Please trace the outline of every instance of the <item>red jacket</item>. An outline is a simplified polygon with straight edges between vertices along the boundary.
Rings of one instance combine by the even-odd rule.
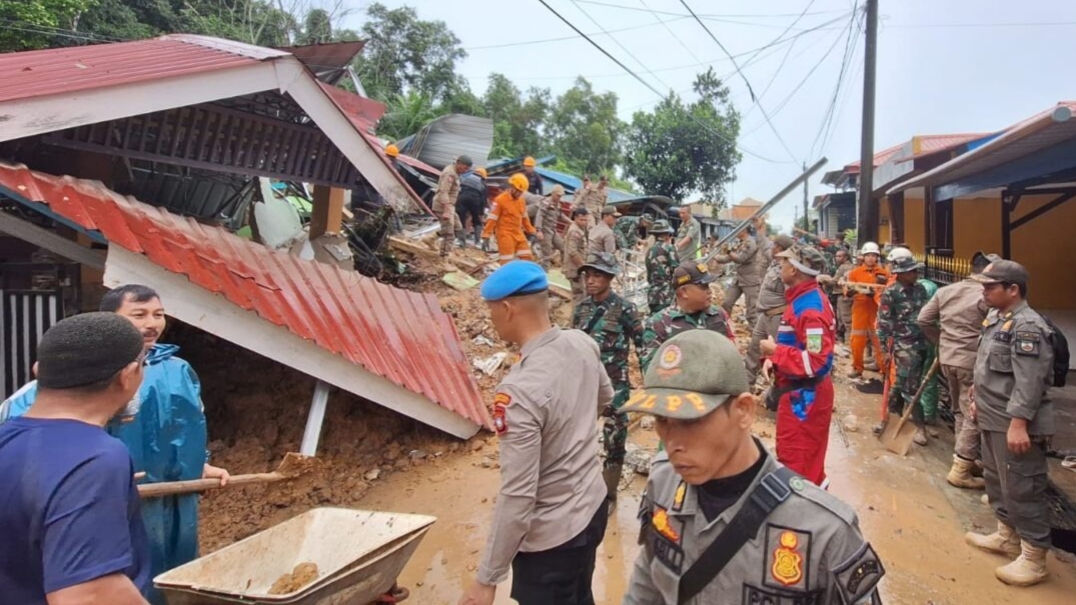
[[[771,357],[779,387],[784,383],[827,375],[833,367],[833,350],[835,339],[835,321],[834,314],[827,297],[819,288],[814,280],[786,289],[785,294],[788,305],[783,314],[777,337],[777,349]]]

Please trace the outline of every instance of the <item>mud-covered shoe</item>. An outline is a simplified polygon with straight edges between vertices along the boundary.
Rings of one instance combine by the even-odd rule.
[[[996,532],[986,535],[968,531],[965,536],[966,543],[972,546],[991,553],[1004,555],[1014,559],[1021,555],[1021,541],[1013,528],[998,520]]]
[[[862,371],[858,370],[852,370],[852,371],[848,373],[848,377],[853,379],[857,379],[862,377]]]
[[[982,478],[974,477],[972,473],[972,469],[974,465],[973,461],[966,460],[955,454],[953,455],[953,464],[946,478],[947,482],[956,487],[966,489],[985,489],[985,482]]]
[[[1047,579],[1046,560],[1047,549],[1032,545],[1025,541],[1020,542],[1020,555],[1012,562],[995,570],[995,576],[1001,581],[1006,584],[1019,587],[1027,587],[1041,582]]]
[[[922,427],[918,427],[913,438],[913,442],[920,446],[926,446],[928,443],[928,438],[926,433]]]

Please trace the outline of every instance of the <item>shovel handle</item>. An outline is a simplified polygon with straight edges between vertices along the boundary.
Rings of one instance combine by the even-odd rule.
[[[153,483],[138,485],[139,495],[143,498],[151,498],[182,494],[197,493],[221,487],[219,479],[215,478],[182,481]],[[266,473],[238,475],[230,477],[226,487],[275,482],[288,478],[281,474],[276,472]]]
[[[900,423],[897,428],[898,430],[906,423],[914,408],[919,402],[925,392],[927,385],[939,368],[939,357],[936,356],[935,359],[924,377],[911,402],[906,407],[901,416]]]

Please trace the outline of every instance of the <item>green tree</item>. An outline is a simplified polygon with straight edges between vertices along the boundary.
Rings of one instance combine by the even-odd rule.
[[[442,107],[438,106],[427,96],[415,91],[410,91],[405,94],[398,94],[386,103],[386,112],[379,122],[377,130],[380,137],[392,140],[398,140],[416,132],[428,122],[446,113]]]
[[[657,105],[652,113],[636,112],[626,135],[624,172],[647,193],[664,195],[680,201],[693,192],[700,192],[705,199],[723,208],[725,186],[734,177],[734,169],[742,158],[735,145],[740,129],[739,115],[729,101],[729,91],[711,69],[695,78],[694,89],[699,99],[686,105],[677,94],[671,93]]]
[[[413,91],[442,102],[456,89],[456,62],[466,57],[459,40],[443,21],[420,20],[414,8],[408,7],[389,9],[376,1],[366,9],[368,19],[362,26],[360,32],[367,44],[353,66],[369,96],[384,101],[396,95]]]
[[[579,76],[572,87],[551,104],[550,114],[545,126],[545,134],[549,137],[552,147],[560,158],[577,173],[594,174],[611,171],[621,161],[620,141],[625,125],[617,116],[617,96],[615,92],[595,93],[590,82]]]
[[[48,47],[57,38],[78,33],[77,27],[80,16],[88,9],[95,4],[95,0],[0,0],[0,21],[3,25],[0,29],[0,52],[30,50]]]
[[[328,11],[321,8],[315,8],[308,11],[305,18],[303,30],[296,42],[301,45],[326,43],[334,41],[332,19]]]

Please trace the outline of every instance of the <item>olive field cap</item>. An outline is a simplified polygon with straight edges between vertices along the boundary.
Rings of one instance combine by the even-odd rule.
[[[680,265],[674,270],[673,277],[673,284],[675,288],[689,284],[706,285],[715,282],[718,277],[709,272],[707,265],[705,263],[688,261]]]
[[[1001,259],[991,262],[983,271],[981,274],[971,276],[974,280],[984,284],[1005,283],[1022,285],[1026,287],[1029,277],[1027,270],[1020,264],[1014,261]]]

